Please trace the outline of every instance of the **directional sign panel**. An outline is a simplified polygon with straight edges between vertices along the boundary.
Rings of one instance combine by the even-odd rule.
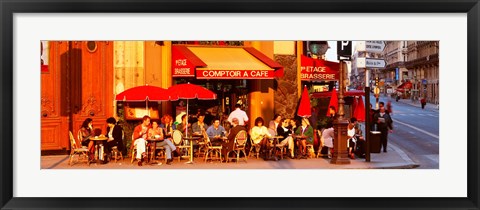
[[[383,51],[385,47],[385,42],[383,41],[366,41],[365,44],[365,49],[367,52],[378,53],[384,52]]]
[[[366,52],[364,51],[371,53],[382,53],[386,45],[384,41],[358,41],[356,46],[356,50],[360,52]]]
[[[381,59],[367,58],[366,58],[365,62],[365,66],[368,68],[385,68],[387,64],[385,60]]]

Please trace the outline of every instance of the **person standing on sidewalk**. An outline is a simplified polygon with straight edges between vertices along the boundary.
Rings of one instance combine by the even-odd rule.
[[[424,97],[421,99],[421,105],[422,109],[424,109],[426,105],[426,101]]]
[[[393,132],[393,122],[390,116],[386,111],[384,106],[381,103],[379,110],[379,112],[374,115],[374,120],[377,124],[377,128],[381,133],[380,137],[381,145],[383,148],[383,152],[387,152],[387,144],[388,134],[389,132]]]

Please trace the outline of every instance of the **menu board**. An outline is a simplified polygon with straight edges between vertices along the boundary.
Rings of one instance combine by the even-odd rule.
[[[126,106],[125,109],[125,118],[128,120],[139,120],[143,118],[146,115],[150,116],[151,119],[159,119],[159,112],[157,107],[150,107],[149,106],[148,111],[146,107],[134,107]]]

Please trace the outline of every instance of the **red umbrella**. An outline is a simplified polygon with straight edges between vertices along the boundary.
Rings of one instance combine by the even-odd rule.
[[[329,117],[330,117],[330,113],[328,112],[331,110],[329,110],[331,106],[335,107],[335,111],[338,112],[338,100],[336,92],[336,90],[333,90],[331,96],[328,108],[327,107],[327,111],[326,115]]]
[[[115,100],[120,101],[145,101],[146,103],[146,109],[149,110],[148,107],[148,101],[168,101],[169,99],[169,94],[167,90],[163,88],[155,86],[143,85],[145,86],[139,86],[128,89],[116,95]]]
[[[201,86],[196,85],[188,83],[184,84],[180,84],[172,86],[167,90],[170,92],[170,100],[187,99],[187,105],[186,112],[188,117],[188,108],[189,104],[188,100],[190,99],[211,100],[217,99],[216,98],[216,94],[213,92]],[[193,155],[190,155],[190,161],[186,163],[193,163]],[[188,133],[188,126],[186,126],[186,132],[185,130],[186,136]],[[193,152],[191,147],[190,153],[191,152]]]
[[[213,92],[201,86],[196,85],[188,83],[184,84],[181,84],[175,85],[167,89],[170,94],[170,100],[187,99],[213,100],[216,99],[216,94]]]
[[[297,115],[303,117],[310,117],[311,115],[311,107],[309,94],[306,86],[305,86],[303,91],[298,110]]]
[[[354,117],[359,121],[360,121],[364,122],[365,120],[365,108],[362,97],[359,97],[359,101],[357,107],[355,109],[354,113]]]
[[[169,94],[167,90],[163,88],[154,86],[144,85],[146,86],[139,86],[128,89],[118,94],[115,99],[119,101],[168,101],[169,99]]]
[[[216,99],[216,94],[213,92],[201,86],[196,85],[188,83],[184,84],[180,84],[172,86],[168,88],[168,92],[170,92],[170,100],[174,100],[173,101],[181,99],[187,99],[187,107],[186,111],[188,116],[188,100],[191,99],[209,100],[213,100]],[[186,134],[188,131],[187,129]]]

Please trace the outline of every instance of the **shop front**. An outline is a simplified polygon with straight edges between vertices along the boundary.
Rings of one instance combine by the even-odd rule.
[[[191,110],[190,114],[196,114],[199,110],[203,110],[215,117],[227,117],[230,112],[234,110],[235,104],[241,104],[243,109],[248,113],[257,113],[258,105],[253,103],[260,100],[255,92],[262,91],[262,88],[257,85],[259,80],[272,80],[276,77],[281,77],[283,73],[283,66],[275,62],[261,52],[251,47],[208,46],[198,46],[174,45],[172,48],[172,72],[173,84],[179,84],[188,82],[202,86],[217,93],[217,100],[207,100],[203,101],[199,100],[195,103],[191,103]],[[182,110],[181,102],[172,103],[177,111]]]

